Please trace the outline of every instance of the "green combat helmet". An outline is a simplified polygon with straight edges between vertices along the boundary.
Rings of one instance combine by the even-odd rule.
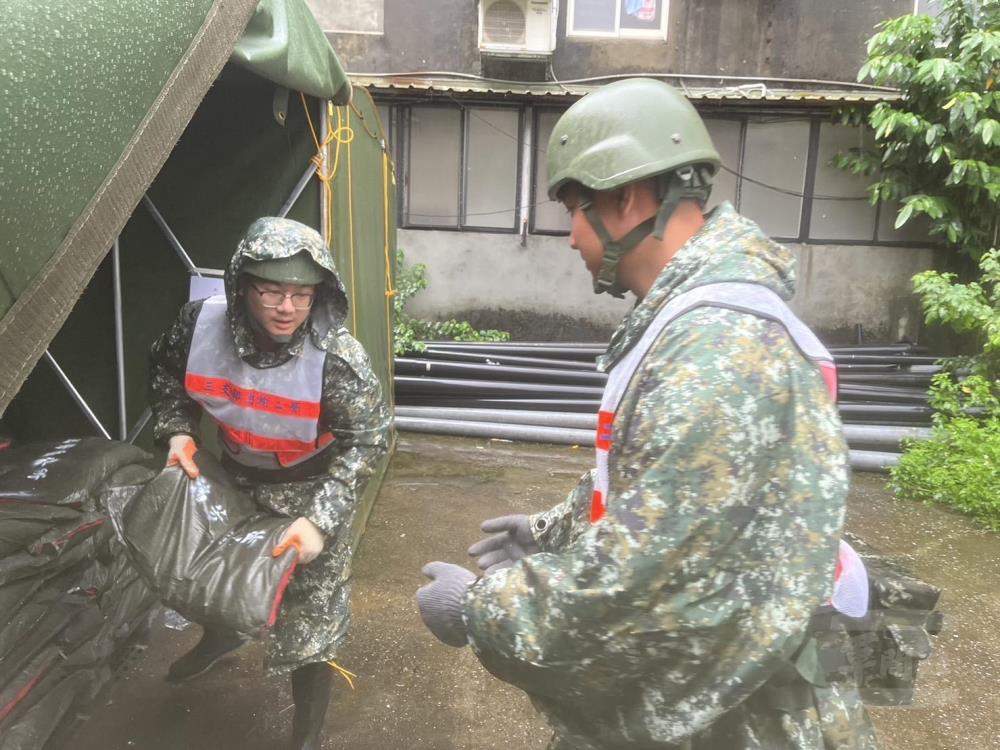
[[[263,260],[247,260],[241,269],[243,273],[247,273],[261,279],[277,283],[301,285],[318,285],[324,280],[326,271],[312,259],[307,251],[302,251],[289,257]]]
[[[616,267],[621,256],[651,234],[662,240],[665,226],[678,202],[685,198],[694,198],[704,204],[709,197],[712,181],[720,166],[720,157],[699,114],[682,94],[667,84],[653,79],[637,78],[611,83],[585,96],[568,109],[555,125],[548,146],[548,195],[555,201],[566,183],[575,182],[590,191],[613,190],[643,179],[656,177],[661,203],[657,216],[642,223],[617,241],[611,238],[592,203],[585,201],[585,214],[603,244],[602,266],[594,285],[595,293],[606,292],[621,298],[625,290],[616,282]]]

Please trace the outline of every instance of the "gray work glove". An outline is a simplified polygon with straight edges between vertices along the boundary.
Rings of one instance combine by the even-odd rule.
[[[421,618],[430,631],[445,644],[456,647],[468,646],[467,631],[463,618],[464,601],[467,588],[476,580],[476,576],[461,566],[443,562],[431,562],[423,567],[422,573],[432,581],[417,590],[416,598]]]
[[[481,525],[481,530],[496,535],[478,542],[469,547],[468,554],[476,559],[476,565],[488,575],[500,569],[508,567],[521,558],[539,552],[540,548],[535,539],[531,530],[528,515],[509,515],[484,521]]]

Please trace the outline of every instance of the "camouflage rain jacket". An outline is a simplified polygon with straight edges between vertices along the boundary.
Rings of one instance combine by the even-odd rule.
[[[311,344],[325,352],[320,421],[321,431],[330,431],[335,439],[325,452],[301,465],[273,472],[249,471],[230,462],[225,464],[237,481],[265,509],[280,516],[308,518],[326,534],[325,548],[316,560],[296,570],[282,603],[277,621],[268,635],[266,665],[271,672],[283,672],[308,663],[333,659],[349,623],[350,527],[366,481],[387,449],[388,412],[376,377],[363,348],[343,327],[349,304],[329,253],[317,233],[293,221],[267,218],[252,224],[226,269],[227,316],[235,349],[219,356],[237,356],[255,368],[281,367]],[[246,261],[288,257],[304,249],[328,272],[328,279],[318,286],[310,317],[279,350],[269,353],[257,349],[242,299],[237,294],[240,271]],[[193,333],[202,302],[184,304],[175,323],[155,343],[151,350],[150,400],[155,420],[154,437],[161,443],[178,433],[198,437],[201,408],[185,391],[184,380]]]
[[[551,748],[582,750],[644,748],[711,750],[871,749],[878,746],[855,686],[811,685],[800,674],[825,684],[814,667],[817,651],[805,634],[812,611],[830,597],[848,490],[847,456],[838,415],[818,370],[801,355],[781,324],[727,309],[702,306],[666,326],[634,374],[614,420],[607,513],[596,525],[588,522],[593,476],[586,474],[564,503],[531,519],[541,551],[470,586],[465,611],[471,645],[487,670],[525,690],[556,729]],[[601,364],[609,369],[634,345],[663,303],[694,286],[727,281],[763,283],[787,300],[793,293],[793,255],[723,203],[659,275],[652,288],[620,325]]]

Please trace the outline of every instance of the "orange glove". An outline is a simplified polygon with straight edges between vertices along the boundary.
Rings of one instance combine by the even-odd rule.
[[[298,550],[299,564],[307,564],[316,558],[322,551],[324,547],[324,536],[317,526],[306,518],[300,517],[293,522],[286,530],[272,552],[272,557],[279,557],[290,547],[294,547]]]
[[[189,478],[195,479],[201,474],[194,460],[194,455],[198,449],[192,436],[180,434],[172,436],[169,440],[169,452],[166,467],[179,465]]]

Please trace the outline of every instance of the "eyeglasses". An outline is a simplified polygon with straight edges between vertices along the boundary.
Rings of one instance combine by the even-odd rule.
[[[283,303],[285,299],[290,299],[295,310],[305,310],[310,309],[313,303],[314,297],[314,293],[288,293],[276,290],[262,290],[252,283],[248,284],[260,295],[262,307],[269,309],[275,309],[280,307]]]

